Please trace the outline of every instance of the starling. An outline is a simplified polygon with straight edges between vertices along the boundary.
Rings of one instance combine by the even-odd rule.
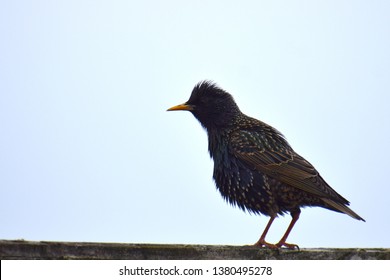
[[[190,111],[206,130],[208,135],[208,148],[210,155],[214,162],[213,178],[217,187],[224,199],[232,205],[237,206],[242,210],[257,214],[262,214],[270,217],[269,221],[259,239],[254,245],[260,247],[277,248],[286,247],[290,249],[299,248],[298,245],[286,243],[287,238],[294,225],[299,218],[301,207],[308,207],[318,206],[334,211],[347,214],[353,218],[364,221],[361,217],[348,207],[349,202],[328,185],[315,168],[306,160],[294,151],[280,132],[268,124],[243,114],[238,107],[230,94],[210,81],[202,81],[195,86],[188,101],[183,104],[169,108],[168,111],[184,110]],[[277,216],[290,213],[292,219],[284,235],[278,243],[272,244],[265,241],[266,235],[272,223]]]

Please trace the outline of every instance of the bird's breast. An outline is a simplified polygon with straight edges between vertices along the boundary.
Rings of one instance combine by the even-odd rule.
[[[278,210],[274,209],[274,199],[273,194],[267,180],[267,176],[257,171],[251,169],[246,166],[238,159],[231,155],[227,154],[218,159],[214,158],[214,168],[213,177],[217,188],[220,192],[223,198],[232,205],[237,206],[245,211],[256,213],[262,213],[268,215]]]

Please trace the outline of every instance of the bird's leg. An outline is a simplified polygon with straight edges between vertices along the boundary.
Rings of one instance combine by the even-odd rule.
[[[276,217],[276,215],[272,216],[271,216],[269,221],[266,226],[260,238],[254,245],[254,246],[261,247],[266,247],[270,248],[275,249],[278,247],[273,244],[271,244],[265,241],[265,238],[273,222]]]
[[[300,209],[297,209],[299,210],[291,213],[292,219],[285,233],[281,239],[275,246],[279,248],[283,247],[283,246],[288,248],[289,249],[296,249],[296,247],[299,251],[299,246],[295,244],[292,244],[286,243],[287,238],[290,233],[296,222],[299,218],[300,214]]]

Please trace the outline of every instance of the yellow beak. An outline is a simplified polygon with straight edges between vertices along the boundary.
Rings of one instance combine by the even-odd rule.
[[[180,110],[191,111],[193,110],[193,106],[189,105],[184,103],[185,104],[179,104],[181,105],[174,106],[166,110],[169,111],[175,111]]]

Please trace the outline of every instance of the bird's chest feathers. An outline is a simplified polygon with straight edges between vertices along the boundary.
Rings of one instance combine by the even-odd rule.
[[[261,174],[255,172],[246,166],[237,158],[231,152],[229,148],[229,138],[227,133],[224,138],[209,137],[209,148],[210,154],[214,161],[214,168],[213,177],[217,188],[220,192],[223,198],[232,205],[236,205],[243,210],[246,210],[257,213],[263,211],[261,198],[262,196],[262,192],[266,189],[258,188],[262,182],[261,178]]]
[[[221,167],[229,168],[231,167],[232,161],[231,157],[229,154],[229,134],[225,132],[225,133],[221,132],[223,133],[210,133],[208,134],[209,144],[209,152],[212,159],[213,159],[216,167],[223,168]]]
[[[216,183],[217,187],[222,193],[236,191],[240,192],[244,189],[250,188],[253,184],[253,174],[246,168],[242,164],[229,150],[229,140],[230,142],[229,134],[223,132],[216,135],[209,135],[209,149],[210,155],[213,159],[214,163],[214,168],[213,177]]]

